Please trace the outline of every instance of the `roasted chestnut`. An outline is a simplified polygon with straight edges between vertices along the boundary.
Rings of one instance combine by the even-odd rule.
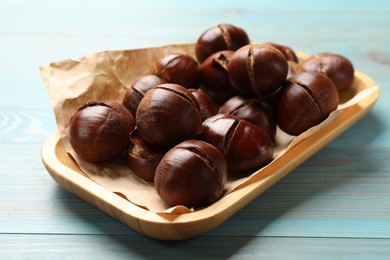
[[[138,107],[139,103],[147,91],[152,88],[156,86],[165,83],[167,83],[156,75],[147,75],[137,79],[131,86],[131,87],[126,90],[122,103],[132,114],[135,117],[137,107]]]
[[[182,86],[175,84],[166,83],[149,90],[141,101],[136,112],[136,123],[139,133],[146,142],[150,144],[162,146],[173,146],[184,140],[192,138],[202,132],[202,122],[198,103],[196,99],[189,90]]]
[[[275,90],[264,97],[265,100],[274,108],[275,108],[279,100],[282,88],[282,86],[281,86]]]
[[[80,107],[70,120],[69,133],[69,140],[72,147],[77,154],[83,159],[90,162],[99,162],[106,161],[113,158],[125,150],[129,144],[129,134],[135,127],[133,115],[121,104],[110,101],[106,102],[90,102]]]
[[[298,59],[297,56],[293,50],[289,47],[285,45],[278,44],[278,43],[271,42],[268,42],[260,44],[263,45],[268,45],[273,47],[277,49],[282,52],[282,53],[285,57],[287,61],[292,61],[298,63]]]
[[[276,122],[273,107],[264,99],[246,98],[242,96],[236,96],[231,98],[222,105],[219,110],[219,113],[229,114],[245,120],[259,127],[265,131],[273,140],[276,133]]]
[[[277,49],[268,45],[253,45],[255,44],[245,46],[236,51],[230,61],[228,67],[228,75],[232,84],[240,93],[247,94],[254,97],[265,97],[277,89],[286,79],[288,71],[288,66],[287,61],[283,54]]]
[[[296,57],[294,52],[290,49],[291,51],[287,50],[284,54],[287,60],[288,66],[288,73],[286,77],[287,78],[296,74],[301,73],[305,71],[300,64],[294,61],[291,60],[296,58],[293,57]],[[281,91],[282,87],[280,86],[271,92],[267,94],[266,94],[262,97],[273,107],[275,107],[278,101]],[[279,48],[281,48],[285,47],[289,49],[288,47],[282,45],[278,45],[274,43],[266,43],[265,45],[267,44],[271,46],[276,45],[281,47]],[[288,54],[288,53],[292,53],[293,54]]]
[[[249,39],[247,34],[242,28],[229,24],[221,24],[210,28],[203,32],[200,37],[199,37],[195,46],[195,50],[196,56],[198,61],[202,63],[205,59],[214,53],[224,50],[230,50],[234,51],[245,45],[249,44]]]
[[[187,140],[170,149],[159,163],[157,167],[154,181],[156,190],[161,199],[170,206],[183,205],[189,208],[194,207],[200,207],[211,203],[220,198],[224,190],[224,186],[227,179],[227,165],[223,153],[213,146],[203,141],[197,140]]]
[[[240,93],[234,88],[230,82],[227,72],[228,65],[232,56],[233,56],[234,52],[235,51],[225,50],[214,53],[211,55],[202,63],[200,67],[203,78],[203,84],[201,87],[210,97],[218,103],[221,104],[231,97]]]
[[[133,171],[134,174],[146,181],[154,181],[155,171],[157,166],[168,149],[163,147],[154,146],[149,144],[145,142],[139,134],[137,130],[133,130],[130,135],[130,143],[128,151],[128,160],[127,160],[129,168]]]
[[[231,115],[223,114],[218,114],[209,118],[203,122],[203,127],[202,140],[206,141],[215,146],[223,152],[227,161],[229,174],[242,174],[269,163],[273,159],[274,147],[273,142],[265,131],[258,127],[246,121]]]
[[[264,97],[269,103],[273,107],[275,108],[276,107],[280,97],[280,95],[282,91],[282,87],[281,86],[274,91]],[[288,73],[287,78],[300,73],[304,72],[306,71],[302,68],[301,64],[293,61],[288,61]]]
[[[291,135],[298,135],[310,128],[320,123],[327,118],[332,111],[336,110],[339,103],[339,98],[337,90],[333,82],[324,74],[317,72],[304,72],[291,77],[285,82],[276,112],[277,123],[282,130]]]
[[[217,105],[210,96],[207,95],[203,90],[199,88],[200,89],[189,89],[190,91],[196,99],[197,100],[200,107],[200,111],[202,120],[203,121],[209,117],[213,116],[213,115],[217,114],[218,110],[218,106]]]
[[[343,56],[337,54],[329,53],[320,53],[311,56],[302,63],[302,67],[307,71],[321,72],[325,74],[332,80],[339,92],[346,90],[350,88],[353,82],[354,78],[354,69],[352,64],[350,60]]]
[[[185,54],[175,53],[164,55],[154,63],[154,73],[158,76],[164,80],[169,83],[174,83],[183,86],[187,88],[198,88],[201,82],[201,75],[200,71],[199,64],[194,58],[189,55]]]

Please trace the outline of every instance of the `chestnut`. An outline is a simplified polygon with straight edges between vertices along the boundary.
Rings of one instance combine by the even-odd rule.
[[[241,28],[230,24],[220,24],[210,28],[203,32],[198,39],[195,46],[195,51],[197,60],[201,63],[208,57],[214,53],[223,50],[230,50],[234,51],[250,43],[247,33]]]
[[[343,56],[338,54],[330,53],[320,53],[311,56],[302,63],[302,67],[307,71],[321,72],[325,74],[332,80],[339,92],[341,92],[350,88],[353,82],[354,78],[354,69],[352,64],[350,60]]]
[[[203,121],[209,117],[213,116],[213,115],[217,114],[218,110],[218,106],[217,105],[210,96],[207,95],[203,90],[199,88],[200,89],[189,89],[190,91],[196,99],[197,100],[200,107],[200,112],[202,120]]]
[[[133,130],[130,135],[130,144],[128,150],[127,162],[129,167],[133,172],[136,175],[146,181],[154,181],[155,171],[157,166],[168,149],[151,145],[145,142],[139,134],[137,130]]]
[[[277,49],[268,45],[259,45],[252,44],[243,47],[236,51],[230,61],[228,67],[228,76],[233,86],[240,92],[255,97],[265,97],[277,89],[286,79],[288,71],[288,66],[287,61],[282,53]]]
[[[83,159],[90,162],[99,162],[106,161],[115,157],[125,150],[129,144],[129,134],[135,127],[133,115],[122,105],[118,103],[110,101],[105,102],[101,102],[89,102],[79,108],[71,118],[69,128],[69,140],[72,147],[77,154]]]
[[[157,86],[147,92],[141,101],[136,112],[136,124],[140,135],[147,143],[160,146],[173,146],[185,140],[193,137],[202,132],[202,122],[198,103],[196,99],[189,90],[182,86],[170,83],[166,83]]]
[[[198,88],[201,82],[201,75],[200,71],[199,64],[192,56],[185,54],[176,53],[172,53],[166,55],[155,61],[154,66],[154,73],[168,83],[172,83],[176,84],[181,85],[187,88]]]
[[[210,97],[218,103],[221,104],[231,97],[240,93],[234,88],[230,82],[227,71],[228,65],[232,56],[233,56],[234,52],[235,51],[225,50],[214,53],[210,56],[202,63],[200,67],[203,78],[203,84],[201,87]]]
[[[298,135],[310,128],[320,123],[327,118],[332,111],[336,110],[339,103],[339,96],[336,88],[333,82],[324,74],[317,72],[304,72],[291,77],[285,82],[278,105],[276,112],[277,123],[282,130],[291,135]]]
[[[268,45],[273,47],[277,49],[282,52],[282,53],[285,57],[287,61],[292,61],[298,63],[298,58],[294,51],[288,46],[279,44],[277,43],[271,42],[268,42],[260,44],[263,45]]]
[[[215,146],[223,152],[227,161],[229,174],[242,174],[268,163],[273,159],[274,146],[272,141],[266,132],[260,128],[244,120],[231,115],[223,114],[218,114],[209,118],[203,122],[203,127],[202,140],[203,140]]]
[[[132,114],[135,117],[137,107],[138,107],[139,103],[147,91],[152,88],[156,86],[165,83],[167,83],[156,75],[146,75],[137,79],[126,91],[123,98],[122,103]]]
[[[280,97],[282,90],[282,86],[281,86],[274,91],[264,97],[274,109],[276,107]],[[297,63],[293,61],[288,61],[288,73],[287,78],[300,73],[305,72],[300,63]]]
[[[161,199],[170,206],[183,205],[189,208],[194,207],[199,207],[207,205],[219,199],[223,192],[227,177],[227,167],[226,160],[222,152],[212,145],[200,140],[187,140],[170,149],[162,159],[157,167],[154,181],[156,190]]]
[[[280,86],[280,87],[265,96],[264,99],[275,109],[276,106],[280,97],[281,92],[282,90],[282,86]]]
[[[264,99],[246,98],[242,96],[234,96],[225,102],[219,109],[219,113],[223,113],[232,115],[245,120],[261,128],[268,134],[271,139],[274,139],[276,132],[276,120],[275,120],[273,107]]]

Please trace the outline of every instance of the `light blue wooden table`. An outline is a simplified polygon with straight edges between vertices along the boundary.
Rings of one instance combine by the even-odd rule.
[[[0,1],[0,259],[113,259],[190,257],[248,259],[390,259],[390,1],[340,1],[336,0],[318,1],[269,0],[259,1],[124,1],[117,0],[103,1],[51,1],[47,0],[23,1]],[[214,230],[198,238],[177,242],[163,242],[144,237],[60,188],[51,178],[40,161],[41,144],[56,128],[54,115],[39,72],[39,66],[55,61],[104,50],[115,50],[194,42],[205,29],[222,22],[228,22],[245,28],[254,42],[270,41],[279,42],[308,53],[327,51],[340,53],[350,58],[357,69],[366,73],[376,80],[381,87],[381,97],[373,109],[367,116],[265,193]]]

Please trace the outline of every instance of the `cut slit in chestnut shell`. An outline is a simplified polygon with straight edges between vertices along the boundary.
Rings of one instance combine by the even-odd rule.
[[[192,56],[186,54],[176,53],[172,53],[166,55],[155,61],[154,66],[153,72],[162,79],[168,83],[172,83],[180,85],[186,88],[198,88],[201,82],[201,74],[199,64]]]
[[[230,50],[235,51],[241,47],[246,45],[250,43],[247,33],[241,28],[230,24],[221,24],[210,28],[203,32],[200,37],[199,37],[195,46],[195,51],[197,59],[201,63],[211,55],[219,51],[226,50]]]
[[[230,61],[228,67],[228,75],[232,84],[240,93],[248,95],[252,97],[265,97],[277,90],[286,79],[288,72],[288,66],[287,61],[283,54],[277,49],[268,45],[256,45],[252,44],[243,47],[236,51]]]
[[[238,90],[234,88],[229,79],[227,69],[228,69],[228,65],[235,51],[227,50],[223,50],[215,53],[211,55],[202,63],[200,67],[203,78],[203,85],[200,87],[214,100],[219,104],[221,104],[231,97],[239,94]]]
[[[159,77],[155,75],[147,75],[137,79],[132,85],[131,87],[127,89],[125,93],[123,98],[122,103],[132,114],[135,118],[137,108],[140,102],[144,96],[146,92],[156,86],[165,83],[167,83]]]
[[[352,64],[350,60],[343,56],[338,54],[328,53],[320,53],[311,56],[302,63],[302,67],[307,71],[319,72],[323,73],[331,79],[340,93],[350,88],[353,82],[354,78],[354,69]]]
[[[283,88],[276,112],[277,123],[282,130],[291,135],[298,135],[312,127],[320,123],[327,118],[332,111],[336,110],[339,103],[339,98],[337,89],[333,83],[328,77],[321,73],[315,72],[305,72],[296,75],[289,78],[283,86]]]
[[[246,121],[231,115],[222,114],[218,114],[207,119],[203,124],[202,140],[210,143],[220,149],[224,154],[228,164],[229,174],[240,173],[238,174],[246,173],[250,170],[255,169],[268,163],[273,159],[274,147],[272,140],[264,130]]]
[[[110,101],[105,102],[90,102],[80,107],[76,113],[71,118],[69,129],[69,140],[72,147],[79,156],[83,159],[90,162],[101,162],[109,160],[118,155],[126,149],[129,144],[129,134],[135,127],[133,115],[121,104]]]
[[[218,199],[222,195],[227,178],[227,165],[223,153],[210,144],[199,140],[187,140],[170,149],[162,159],[157,167],[154,181],[156,190],[162,200],[170,206],[183,205],[190,208],[204,206],[213,202]]]
[[[225,102],[219,109],[219,113],[223,113],[232,115],[245,120],[259,127],[265,131],[273,141],[276,133],[276,123],[274,111],[273,107],[264,99],[246,98],[242,96],[234,96]]]

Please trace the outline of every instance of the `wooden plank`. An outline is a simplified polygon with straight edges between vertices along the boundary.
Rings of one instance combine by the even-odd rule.
[[[390,6],[387,0],[371,1],[272,1],[150,1],[104,0],[85,3],[76,0],[62,1],[36,0],[33,4],[29,1],[1,0],[0,6],[0,154],[0,259],[37,258],[45,259],[62,258],[127,259],[132,256],[139,258],[158,252],[170,259],[175,252],[184,256],[200,255],[214,259],[218,257],[279,259],[292,258],[387,259],[389,254],[389,194],[390,122],[388,118],[390,99],[388,68],[390,63],[389,48]],[[62,59],[108,49],[124,49],[194,41],[200,32],[223,20],[245,27],[255,41],[270,40],[284,42],[299,50],[311,53],[322,51],[335,51],[350,57],[358,69],[370,75],[383,87],[380,100],[369,115],[287,177],[215,230],[203,237],[177,244],[163,243],[144,238],[58,187],[44,169],[39,159],[40,144],[55,128],[54,117],[37,67]]]
[[[388,259],[390,252],[390,239],[382,239],[359,238],[355,239],[341,238],[315,238],[275,237],[213,237],[176,242],[164,242],[148,239],[144,237],[137,237],[122,235],[103,235],[99,236],[83,235],[11,234],[5,234],[0,237],[0,255],[5,259],[114,259],[145,258],[152,259],[193,258],[210,259],[313,259],[351,259],[374,260]]]
[[[225,223],[211,232],[209,236],[233,236],[237,235],[254,236],[305,236],[360,237],[390,237],[390,211],[390,186],[388,150],[358,149],[353,152],[343,149],[327,147],[242,210]],[[1,156],[2,176],[5,181],[0,182],[0,208],[4,209],[0,212],[0,233],[14,232],[45,233],[124,234],[137,234],[129,229],[58,187],[50,177],[39,161],[40,144],[24,145],[24,152],[22,156],[9,157]],[[19,144],[1,144],[1,151],[16,155],[20,150]],[[21,160],[25,163],[16,168],[13,166]],[[36,154],[35,159],[28,154]]]

